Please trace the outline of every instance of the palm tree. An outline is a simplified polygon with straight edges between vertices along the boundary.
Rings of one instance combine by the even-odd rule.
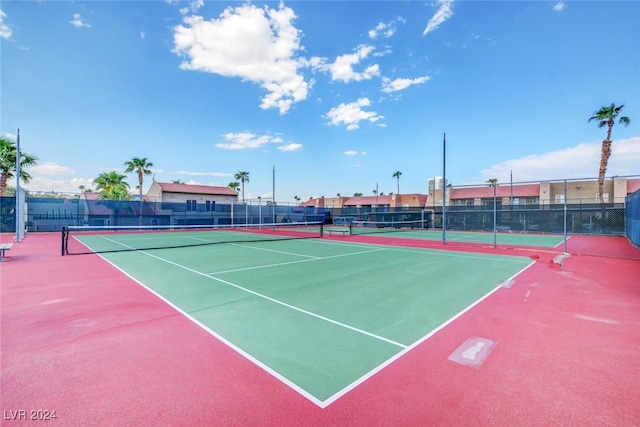
[[[604,199],[603,197],[604,181],[609,158],[611,154],[611,137],[612,129],[615,123],[617,117],[618,119],[618,123],[628,126],[630,120],[628,117],[624,116],[618,118],[620,112],[624,107],[624,105],[616,106],[613,102],[608,106],[602,106],[599,110],[595,111],[588,121],[597,120],[599,129],[600,128],[607,126],[607,133],[606,138],[602,141],[601,156],[598,179],[599,187],[599,193],[600,201],[604,211]]]
[[[238,192],[238,188],[240,187],[240,183],[236,182],[232,182],[228,184],[228,188],[229,187],[237,192]]]
[[[298,196],[294,196],[294,200],[297,201],[295,202],[299,204],[301,200],[302,199]]]
[[[357,192],[352,196],[357,197],[363,197],[363,193]]]
[[[180,179],[179,179],[172,180],[172,183],[175,184],[183,184],[185,183],[180,180]]]
[[[402,172],[398,171],[396,171],[392,176],[392,177],[397,178],[397,194],[400,194],[399,187],[399,181],[400,177],[402,174]]]
[[[249,172],[244,171],[240,171],[235,174],[234,178],[242,183],[242,188],[241,186],[242,192],[242,198],[243,204],[245,203],[245,199],[244,195],[245,185],[246,182],[249,182]]]
[[[17,157],[17,147],[15,142],[5,137],[0,137],[0,196],[4,196],[8,183],[9,179],[15,177]],[[27,184],[31,179],[31,175],[24,169],[27,167],[37,165],[38,158],[34,156],[20,151],[20,179]]]
[[[111,200],[128,200],[130,197],[128,191],[129,185],[125,180],[127,176],[119,174],[115,171],[107,172],[101,174],[93,180],[93,182],[102,199]]]
[[[130,160],[125,162],[123,166],[126,166],[125,173],[130,173],[134,172],[138,174],[139,192],[139,199],[141,203],[143,198],[142,194],[144,175],[151,175],[152,171],[150,169],[153,165],[153,163],[147,161],[147,158],[142,158],[134,157]]]

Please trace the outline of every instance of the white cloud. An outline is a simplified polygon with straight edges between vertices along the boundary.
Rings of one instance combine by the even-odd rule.
[[[5,138],[9,139],[15,142],[17,138],[17,135],[12,133],[6,132],[2,132],[0,135],[1,136]]]
[[[361,45],[356,48],[355,53],[338,56],[333,63],[327,63],[327,58],[322,58],[314,57],[309,60],[309,63],[314,69],[322,71],[328,71],[331,75],[332,80],[347,83],[350,81],[358,81],[367,80],[380,75],[379,66],[378,64],[369,65],[364,71],[360,72],[355,71],[354,67],[360,64],[362,60],[366,59],[376,48],[370,45]]]
[[[1,10],[0,11],[0,37],[4,39],[11,39],[12,33],[12,32],[11,28],[7,26],[4,22],[4,18],[6,18],[6,14]]]
[[[262,9],[250,4],[225,9],[218,19],[205,20],[200,16],[191,15],[183,18],[183,25],[174,26],[174,52],[185,59],[180,65],[181,69],[207,72],[229,77],[237,77],[256,83],[269,93],[262,98],[260,107],[264,109],[277,108],[281,114],[286,114],[293,104],[308,98],[308,84],[297,71],[303,62],[296,57],[297,52],[303,49],[300,44],[301,32],[293,26],[292,22],[296,17],[293,10],[281,3],[278,9],[272,9],[266,6]]]
[[[379,115],[375,112],[365,111],[361,108],[370,106],[370,100],[367,98],[360,98],[355,102],[347,104],[342,103],[337,107],[332,108],[327,114],[331,125],[338,125],[342,124],[346,125],[347,130],[354,130],[359,128],[359,121],[366,120],[373,123],[382,119],[385,117]]]
[[[187,6],[187,7],[182,8],[179,10],[182,15],[185,15],[191,13],[196,13],[203,5],[204,7],[204,1],[202,0],[192,0]]]
[[[78,28],[85,27],[90,29],[91,25],[84,21],[82,17],[79,13],[75,13],[74,15],[73,13],[73,19],[69,22],[74,26]]]
[[[439,7],[435,14],[429,21],[423,33],[423,36],[432,31],[436,29],[444,22],[450,18],[453,14],[453,0],[438,0]]]
[[[389,38],[395,34],[396,30],[396,20],[392,20],[391,22],[385,23],[382,22],[378,23],[376,27],[368,32],[369,38],[374,39],[379,38],[377,37]],[[403,18],[398,18],[399,21],[404,22]]]
[[[563,1],[559,1],[553,6],[553,10],[557,12],[560,12],[564,10],[567,6],[565,2]]]
[[[536,154],[509,160],[496,164],[480,172],[479,182],[485,182],[490,178],[497,178],[499,182],[508,182],[510,178],[510,172],[513,171],[513,180],[519,182],[557,179],[588,178],[597,177],[600,159],[601,143],[596,142],[592,143],[583,143],[576,146],[541,154]],[[612,154],[608,162],[607,177],[617,175],[621,176],[639,174],[638,166],[640,162],[640,136],[626,139],[613,141]]]
[[[350,151],[345,151],[344,154],[348,156],[355,156],[359,153],[357,151],[353,150],[348,150]]]
[[[281,136],[268,134],[262,135],[257,135],[247,131],[237,133],[228,133],[223,135],[223,138],[228,142],[215,144],[217,148],[232,150],[252,149],[259,148],[269,143],[279,144],[283,144],[284,140]],[[301,148],[303,144],[293,143],[282,145],[280,145],[276,148],[281,151],[295,151]]]
[[[428,76],[423,76],[415,79],[399,78],[392,80],[386,77],[382,79],[382,91],[386,93],[394,92],[406,89],[410,86],[427,82],[431,78]]]
[[[73,178],[69,180],[53,180],[51,179],[33,175],[29,184],[23,184],[23,187],[30,191],[40,191],[64,193],[80,193],[79,187],[83,186],[86,188],[93,188],[93,179],[81,178]]]
[[[69,175],[74,173],[74,170],[68,167],[49,162],[45,162],[29,168],[29,172],[33,174],[44,175]]]
[[[146,34],[144,31],[141,31],[140,34],[140,38],[143,39],[145,38]]]
[[[278,150],[283,151],[296,151],[302,148],[302,144],[296,143],[289,143],[291,144],[282,145],[277,147]]]

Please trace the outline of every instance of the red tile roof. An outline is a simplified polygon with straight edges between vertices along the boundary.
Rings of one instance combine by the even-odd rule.
[[[229,187],[182,184],[168,183],[160,183],[158,182],[163,192],[176,193],[201,194],[212,195],[220,195],[237,196],[238,194],[236,191]]]
[[[362,206],[385,205],[390,205],[392,196],[388,195],[382,196],[373,196],[353,197],[346,199],[342,206]]]

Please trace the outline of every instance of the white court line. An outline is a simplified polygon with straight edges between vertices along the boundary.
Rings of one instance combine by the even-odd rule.
[[[520,255],[499,255],[479,253],[469,253],[443,249],[421,248],[416,248],[397,246],[379,245],[367,243],[346,243],[331,241],[326,241],[315,239],[305,240],[309,243],[353,247],[360,247],[364,246],[371,247],[379,247],[389,251],[427,254],[432,256],[471,259],[477,259],[494,260],[514,262],[528,262],[530,259],[525,259]]]
[[[385,361],[364,375],[322,402],[324,408],[325,408],[379,372],[430,338],[480,303],[499,290],[504,288],[497,286],[496,287],[442,324],[395,355]],[[506,280],[512,280],[536,263],[532,261],[525,267]]]
[[[296,253],[286,251],[282,251],[273,249],[263,248],[253,246],[249,246],[240,242],[236,242],[238,243],[230,243],[229,245],[233,246],[237,246],[239,247],[265,251],[290,255],[315,259],[319,259],[320,257],[315,256]]]
[[[174,262],[144,251],[136,251],[138,252],[196,274],[219,282],[275,303],[310,316],[362,334],[391,344],[403,348],[407,346],[389,339],[363,330],[329,318],[295,306],[241,286],[217,277],[211,276],[207,274]],[[105,237],[102,238],[124,246],[128,246]]]
[[[325,400],[320,400],[302,388],[218,334],[164,297],[139,281],[104,257],[98,254],[109,263],[182,314],[193,322],[247,359],[261,368],[282,382],[319,407],[324,409],[361,384],[394,362],[450,324],[501,288],[498,286],[421,338],[407,346],[345,325],[349,329],[374,337],[398,346],[402,349],[392,357],[388,359],[336,393]],[[213,277],[143,251],[137,251],[146,255],[174,265],[192,272],[260,296],[259,294],[218,278]],[[461,257],[454,252],[446,253],[440,253],[441,251],[425,249],[410,250],[383,246],[381,249],[421,253],[425,252],[442,256]],[[322,317],[268,297],[263,297],[274,302],[341,326],[344,325],[330,319]],[[362,247],[363,246],[375,247],[379,245],[363,244],[350,244],[319,241],[312,239],[304,241],[322,244],[336,244],[342,246]],[[533,265],[535,261],[530,263],[508,279],[512,280]],[[106,239],[130,248],[128,245],[100,236]],[[480,258],[483,256],[464,256],[470,258]],[[501,256],[500,259],[505,260],[509,256]]]
[[[571,237],[572,236],[568,236],[566,239],[562,239],[560,243],[559,243],[552,247],[554,248],[558,248],[559,246],[564,244],[566,240],[567,244],[568,242]]]
[[[350,256],[363,254],[375,252],[384,251],[384,248],[379,248],[379,249],[336,255],[324,257],[313,257],[313,259],[306,259],[286,262],[256,266],[240,268],[236,269],[219,271],[208,273],[205,274],[210,275],[244,271],[267,268],[275,267],[294,264],[314,261],[318,261],[330,259]],[[296,255],[295,253],[290,255]]]

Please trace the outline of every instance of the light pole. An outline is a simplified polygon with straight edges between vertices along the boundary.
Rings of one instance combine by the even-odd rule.
[[[579,229],[581,233],[582,231],[582,206],[581,189],[581,185],[577,185],[577,189],[579,201],[579,222],[578,231]]]
[[[494,249],[497,245],[497,202],[496,191],[497,183],[494,183],[493,186],[493,220],[494,242]]]
[[[497,247],[497,201],[496,188],[498,184],[497,179],[493,178],[488,180],[488,185],[493,187],[493,224],[494,244],[494,248]]]

